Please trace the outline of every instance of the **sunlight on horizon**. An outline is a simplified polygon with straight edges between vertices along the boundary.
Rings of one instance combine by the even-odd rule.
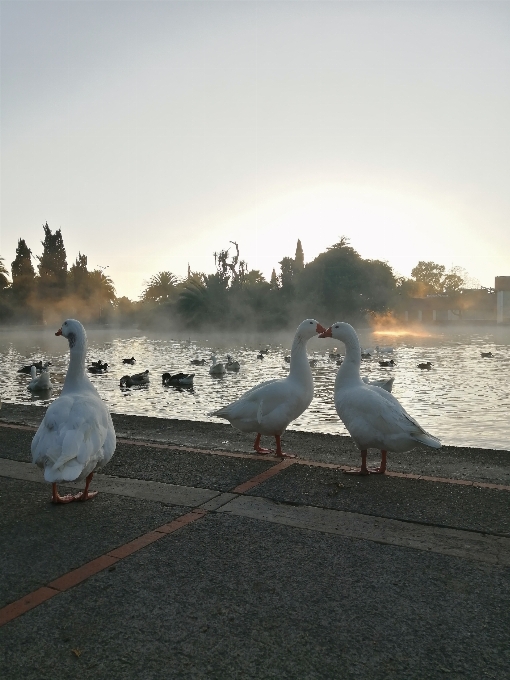
[[[467,234],[461,217],[439,198],[436,202],[410,188],[402,192],[392,188],[371,187],[362,183],[328,182],[271,196],[246,210],[229,217],[226,211],[211,218],[206,230],[204,225],[198,229],[201,244],[191,250],[186,242],[171,252],[172,264],[164,266],[162,262],[168,262],[168,254],[160,253],[150,262],[155,268],[152,274],[164,269],[170,269],[180,276],[185,278],[188,261],[192,271],[214,272],[214,252],[224,248],[234,250],[231,240],[239,244],[240,258],[246,260],[250,269],[259,269],[269,281],[273,268],[279,273],[279,262],[284,257],[294,257],[297,240],[302,240],[306,264],[346,236],[350,245],[365,259],[376,259],[387,261],[397,275],[409,276],[413,267],[421,260],[432,260],[444,265],[447,270],[453,265],[462,266],[467,252],[476,248],[476,241]],[[462,248],[459,248],[458,233],[463,230]],[[438,253],[437,244],[439,239],[443,245],[442,252]],[[129,283],[131,291],[135,284],[131,276]],[[119,277],[119,288],[125,284]]]

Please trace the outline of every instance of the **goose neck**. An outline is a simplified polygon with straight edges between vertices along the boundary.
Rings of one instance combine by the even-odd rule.
[[[64,388],[68,388],[82,381],[86,378],[85,373],[85,367],[86,347],[75,347],[70,350],[70,361],[64,384]]]
[[[361,382],[360,372],[361,360],[361,349],[357,335],[353,333],[342,338],[342,342],[344,342],[346,351],[344,360],[337,374],[337,382]]]
[[[291,356],[289,376],[294,377],[298,377],[309,376],[311,381],[312,376],[306,350],[307,340],[303,339],[300,335],[296,335],[293,342],[291,350]]]

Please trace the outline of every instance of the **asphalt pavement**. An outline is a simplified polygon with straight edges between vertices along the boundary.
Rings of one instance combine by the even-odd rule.
[[[50,487],[30,460],[30,443],[44,410],[3,405],[0,414],[0,645],[0,677],[9,680],[43,680],[56,677],[126,679],[348,679],[510,678],[510,453],[449,447],[428,457],[425,450],[388,458],[391,475],[361,478],[343,474],[344,467],[357,463],[357,452],[349,438],[288,432],[284,442],[300,458],[286,462],[253,454],[250,438],[222,425],[113,415],[120,442],[111,463],[92,482],[100,494],[89,502],[55,506],[50,503]]]

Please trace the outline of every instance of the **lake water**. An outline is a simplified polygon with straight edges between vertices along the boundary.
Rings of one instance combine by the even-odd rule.
[[[112,412],[139,415],[226,423],[208,416],[208,412],[236,399],[246,390],[265,380],[285,376],[289,369],[283,358],[289,354],[293,332],[263,337],[206,337],[197,333],[184,337],[112,329],[88,332],[89,345],[88,360],[103,360],[109,363],[109,373],[90,377]],[[359,331],[361,346],[372,349],[382,345],[394,348],[392,354],[380,353],[362,363],[362,374],[372,379],[394,376],[393,394],[421,425],[445,444],[510,450],[510,329],[493,327],[468,330],[434,327],[411,334],[382,334]],[[65,376],[69,356],[67,342],[49,330],[39,331],[0,331],[0,394],[3,402],[48,404],[59,395]],[[314,339],[308,343],[309,356],[318,360],[312,371],[315,382],[315,397],[309,409],[290,425],[289,429],[337,434],[347,434],[336,413],[333,401],[333,385],[338,366],[328,356],[336,345],[343,355],[344,346],[332,340]],[[19,367],[39,359],[52,361],[51,374],[54,387],[50,395],[34,396],[26,389],[31,377],[17,372]],[[213,351],[221,361],[229,353],[241,363],[240,373],[227,373],[222,378],[209,375],[209,359]],[[194,389],[162,387],[161,374],[167,372],[195,372]],[[147,386],[126,389],[119,386],[120,377],[149,369],[151,381]],[[391,358],[397,363],[391,368],[379,367],[379,360]],[[417,363],[431,361],[433,365],[431,371],[417,369]],[[122,358],[133,356],[138,360],[135,366],[123,365]],[[191,366],[192,358],[206,358],[205,366]],[[259,349],[270,349],[262,360],[257,358]],[[493,352],[494,358],[481,359],[480,352]]]

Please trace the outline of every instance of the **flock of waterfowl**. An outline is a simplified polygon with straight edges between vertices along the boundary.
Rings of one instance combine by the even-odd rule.
[[[285,378],[267,380],[244,393],[240,398],[208,414],[229,421],[233,427],[243,432],[255,434],[254,450],[261,454],[271,453],[270,449],[261,447],[261,436],[274,436],[276,445],[275,455],[281,459],[295,456],[282,451],[281,437],[288,425],[307,409],[313,398],[314,382],[306,347],[312,337],[336,339],[345,345],[345,356],[341,357],[336,348],[328,356],[340,362],[334,389],[334,400],[337,413],[360,451],[361,467],[349,472],[362,475],[385,472],[387,452],[405,452],[421,444],[435,449],[441,446],[438,439],[424,430],[391,393],[393,377],[370,381],[360,375],[361,361],[374,355],[369,351],[362,351],[356,331],[349,323],[338,322],[326,329],[314,319],[306,319],[297,328],[292,345],[289,372]],[[65,503],[77,500],[83,501],[95,495],[89,488],[94,471],[106,465],[114,453],[116,438],[109,410],[88,377],[91,367],[106,373],[109,365],[99,360],[86,367],[87,340],[85,330],[79,320],[67,319],[55,334],[68,340],[70,356],[69,365],[61,395],[50,404],[32,443],[32,461],[43,469],[45,479],[53,485],[52,502]],[[75,495],[60,496],[56,484],[85,479],[85,491]],[[228,354],[225,362],[220,362],[214,354],[209,371],[239,371],[240,364]],[[22,368],[18,372],[31,372],[32,380],[43,375],[49,380],[49,363],[38,362]],[[163,385],[192,384],[194,374],[166,374],[162,376]],[[123,376],[119,384],[126,387],[149,383],[149,370],[130,376]],[[368,469],[366,460],[369,447],[381,451],[381,463],[376,469]],[[205,365],[206,359],[191,359],[193,365]],[[395,361],[378,361],[381,366],[394,366]],[[432,363],[427,361],[417,367],[430,370]],[[135,357],[122,360],[126,364],[135,364]],[[377,348],[378,352],[391,352],[392,348]],[[494,355],[482,352],[484,358]]]

